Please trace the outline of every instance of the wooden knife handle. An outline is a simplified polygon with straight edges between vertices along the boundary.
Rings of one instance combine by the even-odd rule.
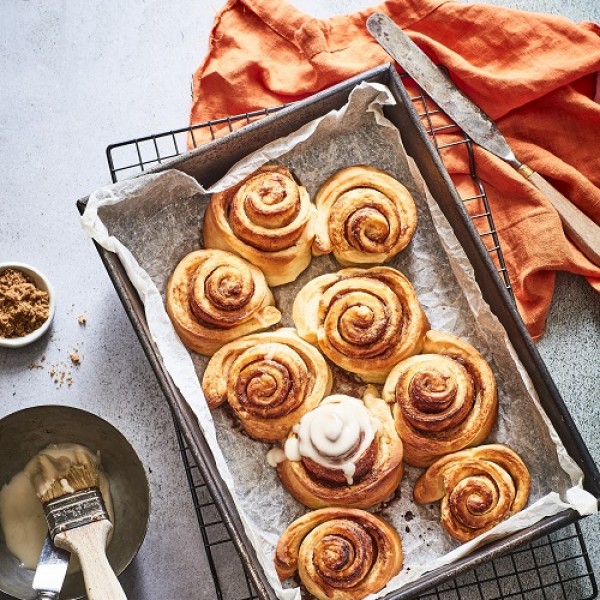
[[[523,165],[517,170],[527,179],[549,200],[560,216],[564,229],[569,238],[588,259],[596,265],[600,267],[600,227],[572,203],[543,177],[526,165]]]
[[[114,572],[107,559],[105,549],[108,535],[113,525],[107,520],[101,520],[57,534],[54,539],[55,546],[76,553],[80,561],[88,600],[128,600]]]

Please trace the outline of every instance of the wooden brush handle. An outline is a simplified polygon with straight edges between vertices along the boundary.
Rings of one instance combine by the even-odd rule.
[[[543,177],[526,165],[523,165],[517,170],[527,179],[550,201],[558,213],[566,233],[570,239],[587,258],[596,265],[600,267],[600,227],[572,203]]]
[[[76,554],[79,558],[84,578],[86,592],[88,600],[128,600],[114,572],[107,559],[105,552],[107,537],[112,528],[112,524],[107,520],[102,520],[57,534],[54,539],[55,545]]]

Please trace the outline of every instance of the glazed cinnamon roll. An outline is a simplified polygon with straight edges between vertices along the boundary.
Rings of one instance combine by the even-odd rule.
[[[315,200],[318,212],[315,240],[313,244],[313,254],[320,255],[332,252],[342,266],[380,265],[394,257],[409,244],[417,226],[417,211],[412,197],[404,186],[385,172],[369,166],[358,165],[337,171],[319,190]]]
[[[286,437],[292,427],[307,412],[316,407],[323,397],[330,393],[332,384],[332,375],[327,363],[318,350],[300,338],[293,328],[284,328],[275,331],[249,335],[227,344],[211,357],[204,374],[202,385],[209,408],[215,408],[228,400],[249,437],[264,441],[277,441]]]
[[[403,558],[401,539],[395,529],[382,519],[362,510],[338,508],[327,508],[311,512],[297,519],[284,531],[276,547],[275,564],[278,575],[282,581],[290,577],[297,571],[302,582],[310,594],[320,600],[361,600],[370,594],[381,590],[401,569]]]
[[[429,328],[429,324],[410,282],[397,270],[387,267],[377,267],[369,269],[344,269],[334,274],[327,274],[316,278],[303,287],[294,301],[292,317],[300,336],[317,346],[333,363],[371,383],[383,383],[388,373],[399,361],[420,351],[424,334]]]
[[[288,169],[275,165],[265,165],[238,184],[227,190],[213,194],[205,214],[203,232],[206,247],[223,249],[236,253],[262,269],[270,286],[277,286],[293,281],[309,264],[312,256],[311,247],[314,236],[314,221],[316,217],[316,208],[311,202],[306,189],[298,184]]]
[[[528,500],[530,488],[530,477],[527,467],[519,456],[508,447],[500,444],[493,444],[465,450],[448,455],[434,462],[424,474],[419,477],[414,488],[414,501],[420,504],[430,503],[441,499],[441,522],[448,533],[454,538],[462,542],[469,541],[524,508]]]
[[[174,327],[183,343],[189,348],[205,355],[211,355],[226,343],[245,334],[265,329],[279,322],[282,313],[274,306],[274,298],[260,269],[230,253],[219,250],[200,250],[188,254],[176,267],[167,285],[166,294],[166,308]]]
[[[402,457],[402,443],[396,432],[389,407],[377,394],[376,388],[368,386],[363,400],[340,394],[329,396],[323,399],[318,407],[306,413],[293,429],[285,443],[283,460],[277,466],[278,474],[284,486],[298,501],[311,508],[317,508],[334,505],[358,508],[367,508],[390,498],[399,484],[403,474]]]
[[[392,369],[386,381],[383,391],[383,398],[392,405],[397,430],[404,444],[404,461],[418,467],[430,466],[440,456],[479,444],[488,436],[496,420],[498,405],[496,382],[491,368],[481,355],[471,344],[453,335],[431,330],[424,335],[422,354],[405,359]]]

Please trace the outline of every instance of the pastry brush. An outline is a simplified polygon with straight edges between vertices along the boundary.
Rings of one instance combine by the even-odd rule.
[[[40,454],[31,474],[31,481],[43,506],[49,529],[50,536],[57,547],[76,554],[80,561],[88,600],[127,600],[123,590],[114,572],[107,559],[105,551],[108,536],[113,527],[107,512],[99,487],[99,469],[92,455],[82,452],[76,452],[73,458],[66,457],[54,458],[44,454]]]

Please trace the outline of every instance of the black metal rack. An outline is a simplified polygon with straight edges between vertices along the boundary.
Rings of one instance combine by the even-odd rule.
[[[592,600],[598,596],[598,588],[580,526],[576,523],[510,552],[420,596],[418,600]],[[230,558],[236,556],[235,547],[181,432],[176,426],[179,445],[214,585],[217,600],[253,600],[258,598],[242,561]],[[228,117],[113,144],[107,148],[107,158],[113,183],[130,177],[178,156],[191,144],[196,147],[206,139],[214,139],[279,110],[282,106]],[[456,125],[449,121],[439,124],[435,122],[443,114],[430,98],[408,78],[404,76],[405,84],[424,127],[443,160],[446,148],[460,146],[466,151],[475,192],[462,198],[507,290],[512,294],[511,284],[485,189],[477,174],[472,142]],[[453,134],[451,141],[445,140],[447,132]]]

